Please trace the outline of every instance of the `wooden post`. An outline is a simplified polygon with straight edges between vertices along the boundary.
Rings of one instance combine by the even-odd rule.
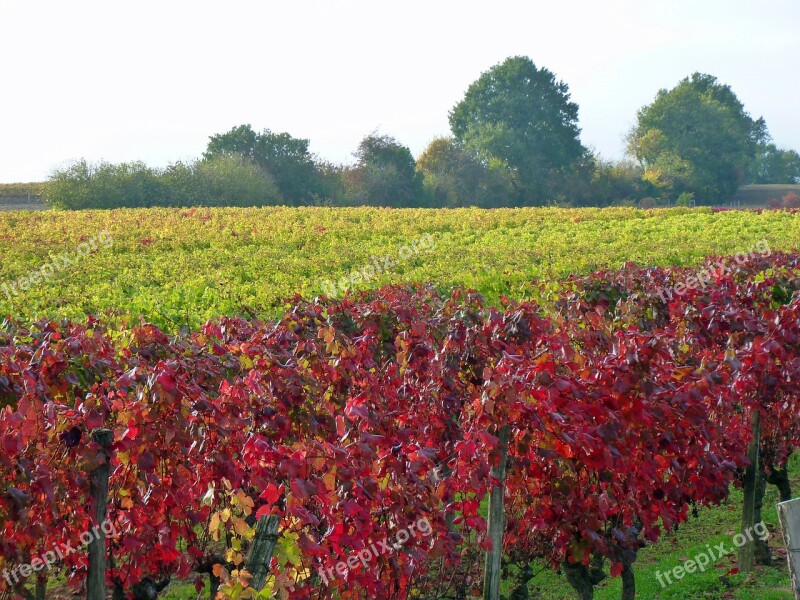
[[[744,499],[742,517],[742,529],[741,533],[745,538],[745,543],[739,548],[738,563],[738,569],[745,574],[753,569],[755,553],[755,539],[751,537],[756,521],[757,487],[757,479],[760,473],[759,466],[759,454],[761,427],[760,411],[754,408],[751,419],[752,431],[752,439],[748,447],[748,457],[750,464],[746,470],[743,483]]]
[[[279,535],[280,518],[274,515],[259,518],[257,523],[255,536],[249,554],[247,562],[247,571],[253,575],[249,585],[258,592],[263,588],[266,578],[269,573],[269,567]]]
[[[110,474],[110,465],[108,451],[113,443],[114,435],[112,431],[107,429],[97,429],[92,434],[93,440],[99,445],[104,456],[103,462],[90,475],[90,489],[95,505],[95,528],[92,532],[92,540],[88,547],[89,559],[87,585],[87,600],[106,600],[106,551],[105,534],[102,527],[106,520],[107,516],[108,486]]]
[[[499,443],[497,449],[500,453],[499,463],[491,468],[491,476],[499,482],[492,486],[489,498],[487,532],[493,548],[486,554],[484,586],[484,600],[500,600],[501,573],[503,546],[503,535],[505,526],[504,507],[504,499],[506,472],[506,466],[510,433],[510,428],[507,424],[501,428],[498,434]]]
[[[48,580],[47,573],[43,572],[38,575],[36,579],[34,596],[36,600],[46,600],[47,584]]]
[[[795,499],[778,504],[778,514],[788,551],[788,558],[789,566],[792,582],[792,588],[796,600],[800,600],[800,499]]]

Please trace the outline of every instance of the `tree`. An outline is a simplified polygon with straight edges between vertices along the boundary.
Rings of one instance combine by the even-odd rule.
[[[343,179],[342,175],[345,168],[342,165],[327,161],[317,161],[317,170],[319,178],[319,196],[317,204],[337,206],[345,204],[345,192]]]
[[[223,154],[239,154],[256,162],[256,146],[259,135],[252,128],[250,124],[237,126],[225,133],[211,136],[204,155],[207,159],[214,155]]]
[[[273,133],[268,128],[257,134],[249,124],[236,127],[225,133],[211,136],[204,157],[210,158],[223,154],[241,154],[252,161],[274,177],[281,194],[287,202],[296,204],[305,203],[318,197],[322,189],[319,174],[313,157],[309,151],[309,140],[296,138],[287,133]]]
[[[646,196],[651,191],[642,178],[643,170],[637,165],[628,161],[616,162],[608,161],[598,157],[595,161],[595,166],[592,177],[591,186],[591,199],[595,205],[602,206],[618,203],[631,203]]]
[[[684,192],[692,192],[703,202],[723,201],[731,198],[746,177],[758,144],[766,138],[766,126],[763,119],[753,120],[729,86],[721,84],[711,75],[696,73],[682,80],[673,90],[660,90],[652,103],[639,110],[637,117],[637,123],[629,137],[629,153],[645,168],[644,179],[662,190],[665,196],[672,197]]]
[[[423,174],[425,186],[436,206],[452,207],[472,205],[484,208],[513,205],[513,189],[511,175],[506,165],[495,157],[485,161],[452,137],[440,137],[433,140],[423,152],[417,161],[417,168]]]
[[[422,175],[416,170],[416,164],[410,150],[392,137],[373,132],[363,139],[354,155],[357,160],[356,166],[343,172],[344,181],[349,202],[355,204],[388,205],[397,207],[410,206],[419,206],[423,199]]]
[[[528,57],[511,57],[481,75],[468,89],[463,99],[451,110],[449,119],[452,131],[457,140],[474,149],[485,159],[496,158],[504,162],[512,172],[517,193],[517,200],[525,202],[542,201],[565,196],[567,179],[574,174],[573,167],[581,163],[587,152],[579,140],[578,105],[571,102],[567,84],[556,80],[555,75],[545,68],[538,68]]]
[[[800,154],[793,150],[778,149],[774,143],[760,144],[750,170],[750,181],[755,184],[795,184],[800,183]]]

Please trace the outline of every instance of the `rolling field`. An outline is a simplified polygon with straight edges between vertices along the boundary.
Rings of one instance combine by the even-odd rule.
[[[0,184],[0,212],[10,211],[33,210],[44,210],[48,208],[41,198],[46,184],[42,183],[19,183],[17,184]]]
[[[475,288],[493,302],[503,295],[522,300],[532,295],[531,280],[557,281],[572,273],[585,273],[603,267],[615,267],[627,260],[654,265],[691,265],[708,255],[746,253],[763,240],[774,250],[800,247],[800,216],[783,212],[713,212],[709,209],[671,209],[644,211],[630,208],[607,209],[411,210],[384,209],[264,208],[256,209],[165,209],[70,212],[0,212],[0,313],[28,321],[39,317],[76,317],[110,311],[143,318],[169,329],[196,325],[223,314],[277,315],[286,299],[298,293],[306,297],[403,281],[430,281],[442,289],[458,284]]]

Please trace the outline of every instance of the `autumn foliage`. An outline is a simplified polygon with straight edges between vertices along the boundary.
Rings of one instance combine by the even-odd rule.
[[[693,506],[721,502],[745,465],[751,412],[761,411],[764,428],[762,447],[768,469],[782,467],[800,440],[800,338],[799,255],[778,254],[733,265],[704,285],[665,297],[663,292],[697,274],[698,269],[625,267],[569,280],[546,301],[488,307],[476,293],[458,289],[446,298],[427,286],[394,286],[338,300],[298,298],[277,323],[225,317],[187,335],[171,336],[151,325],[108,329],[99,322],[40,322],[28,327],[6,322],[0,343],[0,570],[26,563],[65,542],[79,549],[81,534],[93,528],[88,475],[103,457],[91,434],[102,427],[114,431],[108,517],[116,530],[108,542],[108,583],[121,598],[142,583],[196,578],[198,588],[220,585],[221,594],[248,595],[247,552],[257,520],[272,514],[280,519],[279,540],[271,562],[266,592],[293,598],[441,598],[480,589],[486,525],[481,505],[493,483],[489,470],[499,459],[498,430],[510,426],[504,554],[521,565],[541,557],[556,566],[606,562],[614,576],[631,567],[639,548],[686,519]],[[347,560],[381,540],[392,539],[424,517],[431,525],[429,534],[416,530],[403,545],[351,567]],[[78,588],[86,578],[86,552],[77,550],[55,566]],[[0,579],[0,589],[24,597],[25,591]]]

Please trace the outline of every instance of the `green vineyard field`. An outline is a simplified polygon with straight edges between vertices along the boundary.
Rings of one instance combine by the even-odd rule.
[[[255,209],[163,209],[72,212],[0,213],[0,312],[28,321],[39,317],[74,317],[121,309],[170,329],[184,324],[192,327],[222,314],[278,314],[285,300],[299,293],[308,298],[330,290],[357,289],[404,281],[430,281],[443,290],[457,284],[475,288],[494,303],[501,295],[524,300],[532,294],[531,280],[558,281],[570,274],[620,266],[625,260],[654,265],[693,265],[706,255],[747,253],[761,240],[774,250],[800,247],[800,216],[783,211],[747,212],[713,212],[708,208],[641,211],[633,208],[573,209],[530,208],[487,211],[478,209],[430,210],[299,208],[263,208]]]

